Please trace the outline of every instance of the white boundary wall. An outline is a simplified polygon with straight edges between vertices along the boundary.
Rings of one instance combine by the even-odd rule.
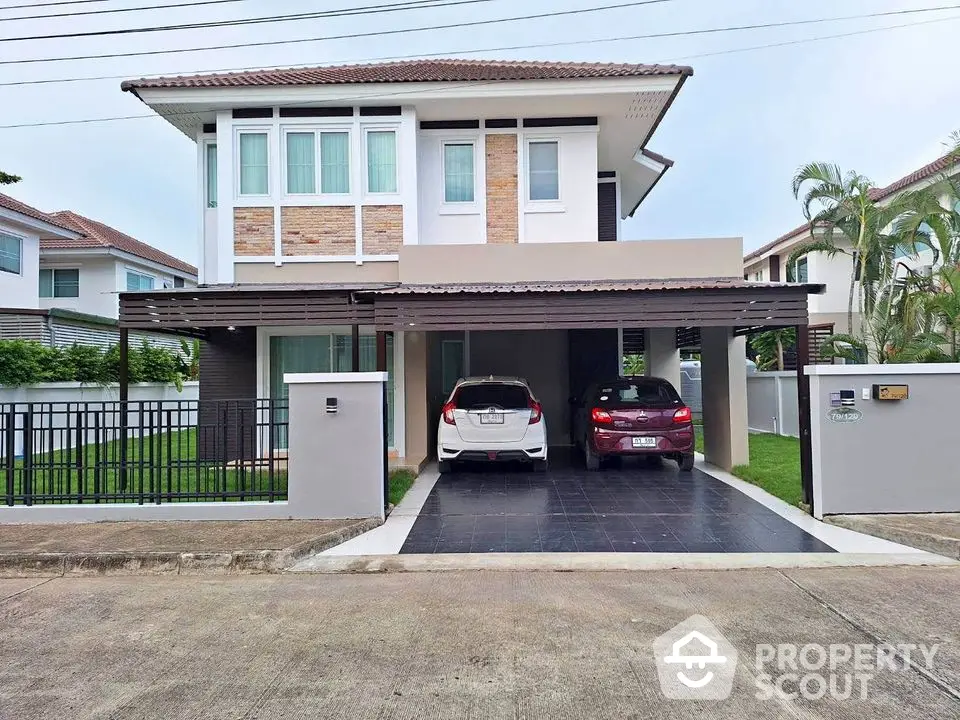
[[[797,377],[795,372],[790,371],[776,372],[765,371],[747,375],[747,392],[748,424],[750,432],[761,432],[793,437],[799,437]]]

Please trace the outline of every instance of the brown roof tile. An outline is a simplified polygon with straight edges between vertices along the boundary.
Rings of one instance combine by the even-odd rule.
[[[108,248],[113,248],[150,261],[193,275],[197,275],[197,268],[113,228],[102,223],[90,219],[71,211],[58,211],[50,215],[62,225],[83,234],[82,238],[73,239],[41,240],[41,249]]]
[[[77,232],[76,228],[63,222],[52,216],[17,200],[7,195],[0,193],[0,207],[49,224],[62,229]]]
[[[693,70],[689,66],[632,64],[473,60],[465,59],[433,59],[395,62],[265,70],[185,76],[146,78],[124,81],[121,85],[122,90],[129,91],[145,88],[207,88],[253,86],[355,84],[360,83],[382,83],[500,81],[607,78],[668,75],[693,75]]]

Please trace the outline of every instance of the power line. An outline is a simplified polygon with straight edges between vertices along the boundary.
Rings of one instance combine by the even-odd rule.
[[[21,16],[6,18],[0,18],[0,22],[23,20],[56,18],[56,19],[79,16],[86,16],[104,14],[113,14],[160,9],[167,9],[208,5],[230,4],[240,2],[247,2],[251,0],[202,0],[198,2],[179,3],[175,4],[147,6],[128,8],[88,10],[71,12]],[[9,10],[27,8],[31,7],[30,5],[2,8],[0,10]],[[105,0],[90,0],[100,2]]]
[[[69,5],[86,4],[97,2],[107,2],[111,0],[63,0],[63,1],[39,3],[5,6],[0,6],[0,10],[12,10],[27,9],[39,7],[43,7]]]
[[[335,10],[268,16],[231,20],[209,21],[197,23],[122,29],[0,38],[0,43],[8,42],[107,36],[186,30],[244,26],[268,23],[290,22],[335,17],[342,17],[393,12],[424,7],[441,7],[489,2],[493,0],[410,0],[399,4],[392,3],[354,8],[343,8]],[[647,0],[651,1],[667,1],[665,0]]]
[[[329,40],[350,39],[410,33],[415,32],[472,27],[535,19],[583,14],[622,8],[669,2],[675,0],[642,0],[640,1],[573,10],[542,13],[537,14],[421,27],[365,32],[291,40],[265,41],[193,48],[101,54],[93,55],[13,60],[0,60],[0,65],[15,65],[45,62],[50,62],[173,54],[180,54],[186,52],[269,46]]]
[[[466,54],[598,44],[614,42],[690,36],[752,30],[767,29],[884,17],[898,12],[881,12],[855,15],[753,24],[691,30],[666,32],[547,43],[540,43],[429,53],[359,58],[331,61],[328,65],[446,56],[460,54]],[[130,73],[122,75],[94,76],[40,80],[22,80],[6,82],[0,82],[0,87],[27,85],[122,79],[130,77]],[[304,67],[315,67],[315,64],[304,64],[295,66],[285,65],[236,67],[199,71],[195,74],[209,74]],[[914,12],[928,12],[945,8],[930,8]],[[176,73],[156,73],[156,75],[177,74]],[[956,5],[951,9],[960,9],[960,5]]]
[[[657,62],[662,64],[694,59],[754,51],[869,34],[924,25],[960,20],[960,15],[948,17],[904,23],[876,28],[870,28],[842,33],[800,39],[762,45],[742,47],[665,59]],[[156,113],[135,115],[32,123],[25,123],[6,125],[0,125],[0,129],[11,129],[71,125],[138,119],[165,119],[181,115],[193,115],[193,111],[178,113],[171,113],[162,116]],[[370,99],[368,95],[361,97],[331,99],[326,102],[341,103],[357,100]],[[379,97],[386,97],[421,92],[423,90],[412,90],[383,93]],[[496,81],[462,83],[462,87],[474,87],[492,84]],[[446,89],[457,84],[445,84],[436,90]],[[513,46],[505,49],[519,49],[525,46]],[[461,53],[472,52],[487,52],[483,51],[460,51]]]

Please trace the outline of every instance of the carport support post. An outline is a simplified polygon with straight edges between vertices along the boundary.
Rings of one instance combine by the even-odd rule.
[[[800,445],[800,459],[802,498],[804,503],[810,506],[811,512],[813,512],[812,474],[813,463],[812,452],[810,385],[810,379],[805,373],[805,369],[809,362],[810,351],[809,346],[809,331],[807,325],[797,325],[796,329],[797,341],[797,356],[796,360],[799,416],[798,422]]]
[[[119,364],[118,373],[119,395],[119,427],[120,433],[119,454],[120,468],[119,487],[121,492],[125,492],[127,485],[127,446],[128,424],[129,376],[128,352],[129,348],[129,332],[127,327],[119,327]]]
[[[351,372],[360,372],[360,344],[359,325],[354,324],[351,328]]]
[[[383,498],[385,509],[389,507],[389,497],[390,493],[389,478],[388,435],[388,413],[387,382],[382,384],[382,422],[383,426],[382,435],[383,439],[382,448],[383,483]],[[376,331],[376,371],[387,373],[387,333],[383,331]]]
[[[730,326],[716,327],[702,327],[701,332],[701,366],[702,406],[704,429],[704,452],[707,462],[729,471],[735,466],[749,463],[749,452],[746,395],[746,354],[744,337],[735,337]]]
[[[681,379],[680,353],[676,341],[676,327],[651,327],[646,330],[645,341],[645,375],[667,379],[679,392]]]

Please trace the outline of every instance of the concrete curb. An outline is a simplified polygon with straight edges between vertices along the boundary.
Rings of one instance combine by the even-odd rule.
[[[847,516],[825,516],[824,521],[833,525],[923,550],[953,559],[960,560],[960,539],[928,532],[914,531],[904,528],[892,527],[867,517]]]
[[[960,567],[957,561],[927,553],[897,554],[867,553],[597,553],[491,553],[463,554],[342,556],[332,555],[316,556],[296,570],[287,570],[286,573],[357,573],[476,571],[538,571],[551,572],[677,570],[712,570],[814,568],[902,566],[937,566]]]
[[[227,575],[280,573],[300,559],[332,547],[379,526],[382,522],[378,517],[356,521],[345,527],[315,537],[280,550],[243,550],[224,552],[106,552],[84,553],[58,552],[44,553],[16,552],[0,553],[0,578],[117,576],[124,575]]]

